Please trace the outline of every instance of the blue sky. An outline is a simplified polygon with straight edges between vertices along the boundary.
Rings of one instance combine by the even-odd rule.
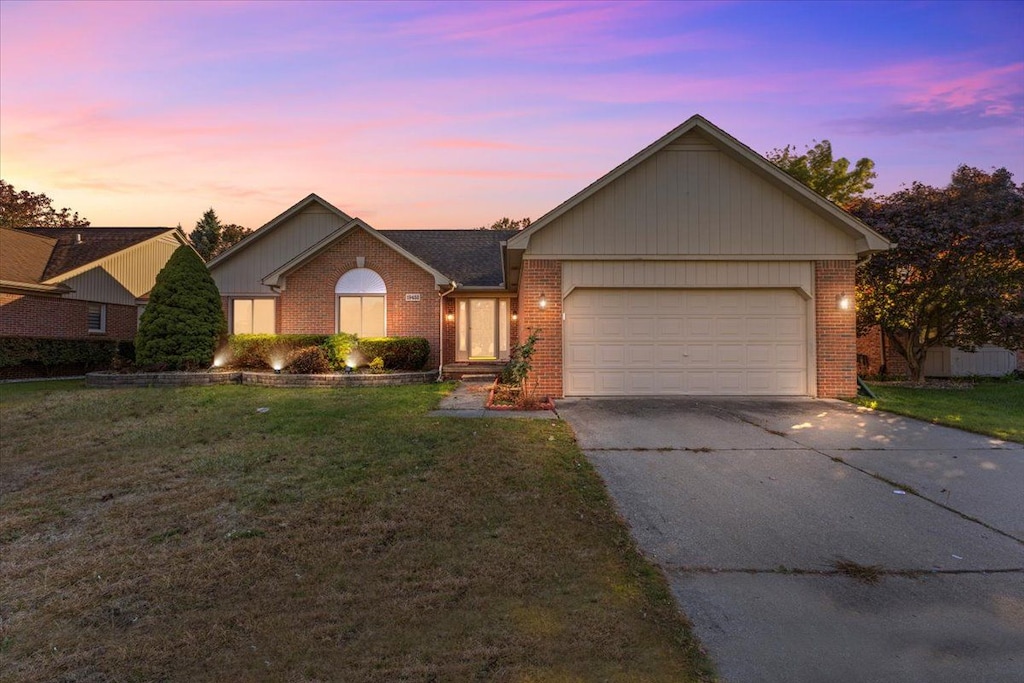
[[[536,218],[693,114],[698,112],[759,152],[828,138],[838,155],[876,160],[876,192],[888,193],[914,181],[943,185],[961,162],[987,169],[1004,166],[1024,178],[1024,2],[692,3],[654,2],[609,3],[28,3],[0,2],[0,175],[20,189],[44,192],[101,225],[193,225],[210,206],[226,221],[257,227],[312,191],[377,227],[476,227],[504,215]]]

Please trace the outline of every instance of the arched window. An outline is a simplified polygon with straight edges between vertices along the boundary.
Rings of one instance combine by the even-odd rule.
[[[386,285],[379,274],[369,268],[355,268],[344,273],[336,284],[335,291],[337,302],[338,332],[354,333],[360,337],[379,337],[386,336]]]

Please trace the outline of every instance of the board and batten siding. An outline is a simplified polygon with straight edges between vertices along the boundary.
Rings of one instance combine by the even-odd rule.
[[[345,224],[346,220],[322,206],[313,203],[256,240],[237,255],[217,265],[210,272],[223,296],[260,295],[265,296],[273,294],[270,288],[261,283],[261,279],[292,259]]]
[[[763,287],[796,289],[808,301],[814,296],[814,263],[807,261],[601,261],[563,261],[562,266],[562,296],[567,296],[574,288],[746,288]]]
[[[671,144],[557,218],[530,238],[527,258],[607,258],[640,256],[650,258],[705,258],[726,257],[730,259],[810,259],[852,258],[857,252],[855,238],[761,174],[716,148],[698,133],[692,133]]]
[[[152,289],[157,275],[181,243],[171,235],[167,234],[147,241],[104,258],[91,269],[62,281],[76,291],[63,296],[65,298],[135,306],[137,297],[145,295]]]

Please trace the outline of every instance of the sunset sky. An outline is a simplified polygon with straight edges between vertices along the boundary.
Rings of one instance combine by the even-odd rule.
[[[687,3],[445,3],[13,2],[0,1],[0,177],[20,188],[44,193],[99,225],[192,226],[212,206],[223,221],[257,228],[312,191],[377,228],[478,227],[505,215],[538,217],[697,112],[759,152],[828,138],[838,155],[876,160],[876,192],[888,193],[914,181],[944,186],[958,164],[1009,168],[1020,183],[1024,176],[1024,2]]]

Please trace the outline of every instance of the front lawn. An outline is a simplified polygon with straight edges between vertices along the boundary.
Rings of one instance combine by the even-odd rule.
[[[131,390],[27,390],[0,386],[0,679],[7,681],[67,680],[346,681],[682,681],[707,679],[707,665],[674,606],[662,575],[640,558],[596,474],[580,453],[564,423],[542,420],[463,420],[425,416],[446,388],[435,386],[331,390],[264,389],[242,386]]]
[[[1024,442],[1024,380],[981,380],[960,384],[948,382],[922,387],[905,387],[868,383],[879,398],[857,397],[856,402],[862,405],[1012,441]]]

